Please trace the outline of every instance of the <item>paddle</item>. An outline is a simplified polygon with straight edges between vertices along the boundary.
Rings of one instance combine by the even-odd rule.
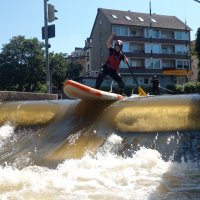
[[[160,86],[158,87],[169,92],[174,93],[174,91],[168,89]]]
[[[135,81],[138,87],[138,92],[140,96],[147,96],[147,94],[142,88],[139,84],[134,74],[133,73],[133,72],[128,62],[126,63],[133,77],[133,78]]]

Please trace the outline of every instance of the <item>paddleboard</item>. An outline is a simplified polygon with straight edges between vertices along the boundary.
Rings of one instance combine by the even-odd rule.
[[[121,95],[104,91],[99,90],[82,84],[72,80],[66,80],[64,83],[63,90],[65,94],[66,95],[71,98],[77,99],[90,100],[117,100],[124,99],[125,97]]]

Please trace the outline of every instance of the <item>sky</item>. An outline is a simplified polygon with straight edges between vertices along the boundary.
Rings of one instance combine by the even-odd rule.
[[[120,10],[145,13],[149,13],[149,0],[71,0],[49,0],[48,3],[53,4],[58,11],[56,14],[57,20],[48,25],[55,24],[56,30],[56,34],[55,38],[50,38],[49,42],[51,45],[50,51],[57,53],[64,53],[71,54],[75,49],[75,47],[84,47],[85,41],[90,35],[94,23],[98,8],[103,8]],[[41,29],[44,24],[44,0],[1,0],[1,10],[0,15],[1,19],[0,34],[0,49],[12,39],[12,37],[20,35],[28,39],[36,37],[42,42],[42,34]],[[197,30],[200,26],[200,3],[193,0],[151,0],[151,8],[152,12],[157,14],[175,16],[184,22],[186,21],[188,26],[192,29],[191,34],[191,40],[195,39]]]

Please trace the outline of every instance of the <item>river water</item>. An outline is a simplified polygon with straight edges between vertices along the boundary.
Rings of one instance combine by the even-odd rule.
[[[175,95],[173,96],[166,96],[142,98],[130,98],[116,102],[95,102],[75,100],[41,101],[11,102],[0,102],[0,199],[5,200],[9,199],[24,200],[28,199],[39,200],[97,200],[180,200],[200,199],[200,95]]]

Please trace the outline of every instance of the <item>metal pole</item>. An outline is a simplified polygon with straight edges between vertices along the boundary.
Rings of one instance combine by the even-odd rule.
[[[48,44],[49,46],[48,41],[48,26],[47,11],[47,1],[49,0],[44,0],[44,19],[45,35],[45,47],[46,63],[46,79],[47,89],[47,93],[51,93],[51,82],[50,75],[49,60],[49,51]]]
[[[198,0],[193,0],[195,1],[199,3],[200,3],[200,1]]]

